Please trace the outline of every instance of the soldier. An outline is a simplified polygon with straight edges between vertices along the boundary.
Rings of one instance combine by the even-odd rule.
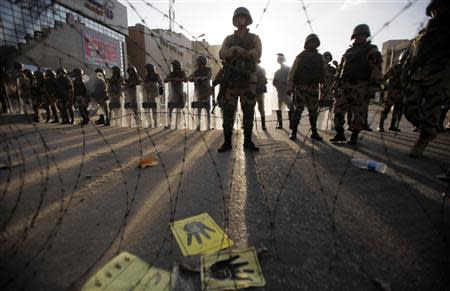
[[[32,107],[32,88],[34,80],[34,78],[33,74],[30,70],[26,69],[21,72],[23,73],[19,75],[19,94],[21,98],[22,104],[23,109],[25,114],[27,114],[31,113]]]
[[[265,96],[264,95],[267,91],[267,83],[266,73],[264,69],[258,64],[256,68],[256,100],[258,108],[261,118],[261,127],[263,131],[267,130],[265,123],[265,108],[264,110],[265,104],[264,100]]]
[[[45,89],[48,102],[53,116],[53,120],[49,123],[59,123],[59,120],[56,106],[57,98],[57,88],[56,75],[54,71],[50,69],[47,69],[45,75]]]
[[[155,66],[152,64],[146,64],[145,67],[147,71],[147,75],[144,80],[144,84],[143,107],[144,109],[151,108],[154,127],[158,127],[157,109],[156,102],[156,98],[164,94],[164,86],[162,82],[160,75],[155,71]]]
[[[34,74],[35,79],[32,85],[32,100],[34,115],[34,122],[40,122],[40,115],[39,110],[42,106],[46,111],[46,123],[48,123],[50,119],[50,109],[48,99],[46,94],[44,74],[40,71],[35,71]]]
[[[330,140],[334,142],[346,141],[344,130],[344,120],[346,112],[352,111],[352,125],[353,129],[351,137],[348,143],[352,145],[356,145],[358,141],[358,136],[364,125],[364,117],[368,109],[368,104],[370,96],[379,88],[381,81],[381,64],[382,60],[381,55],[376,46],[371,44],[368,40],[370,36],[370,28],[365,24],[360,24],[355,27],[351,38],[354,42],[352,46],[344,54],[337,74],[338,78],[337,91],[335,95],[336,100],[334,121],[336,132],[336,136]]]
[[[195,88],[195,97],[198,105],[197,112],[199,123],[196,130],[200,130],[200,126],[201,114],[203,107],[207,112],[207,128],[210,129],[211,123],[211,118],[210,107],[211,109],[210,99],[212,91],[211,81],[212,75],[212,69],[207,66],[207,58],[204,56],[199,56],[196,61],[197,65],[197,69],[190,75],[188,79],[190,82],[194,82]]]
[[[141,120],[138,109],[138,102],[137,98],[138,98],[137,86],[141,84],[143,79],[138,75],[137,70],[135,66],[132,65],[127,68],[128,77],[125,82],[126,86],[126,92],[127,100],[126,98],[125,108],[131,108],[133,113],[134,118],[137,125],[141,125]],[[131,123],[131,117],[130,119],[130,125]]]
[[[165,128],[169,128],[172,122],[172,112],[174,108],[180,109],[184,108],[185,104],[186,95],[183,89],[183,83],[187,83],[187,76],[186,72],[182,69],[182,65],[180,61],[176,60],[171,61],[172,70],[169,74],[164,80],[165,83],[170,83],[169,90],[168,102],[169,114],[169,123]],[[178,111],[176,114],[176,127],[178,123]]]
[[[104,126],[110,126],[109,114],[109,110],[107,101],[109,100],[108,94],[108,90],[105,76],[105,72],[103,68],[98,68],[95,70],[96,76],[94,83],[94,89],[92,95],[92,97],[99,106],[101,107],[104,114],[101,114],[99,118],[96,122],[96,124],[104,124]]]
[[[79,68],[74,68],[73,71],[74,79],[73,83],[74,91],[74,97],[79,109],[80,114],[82,121],[81,119],[80,125],[86,125],[89,123],[90,119],[89,114],[87,109],[90,101],[90,99],[87,94],[87,90],[85,85],[82,79],[83,74],[83,70]]]
[[[56,81],[57,96],[59,100],[58,104],[62,119],[62,124],[69,124],[67,123],[74,124],[73,101],[73,85],[71,81],[68,77],[67,72],[64,68],[58,68],[56,72],[57,76]],[[70,115],[70,121],[68,120]]]
[[[394,106],[390,125],[389,130],[398,132],[399,130],[398,125],[400,121],[402,113],[402,109],[403,99],[402,94],[401,73],[402,67],[400,63],[397,63],[390,68],[386,73],[383,79],[384,97],[384,109],[380,116],[379,131],[384,133],[384,122],[387,118],[388,115],[391,110],[392,106]]]
[[[112,117],[113,111],[115,115],[121,107],[121,101],[124,88],[125,84],[125,81],[121,74],[121,69],[117,66],[113,66],[111,70],[112,70],[112,75],[108,82],[108,95],[110,99],[109,110],[109,120],[110,122]]]
[[[280,65],[280,69],[275,72],[273,79],[273,86],[277,89],[278,105],[278,110],[276,111],[277,119],[277,124],[276,129],[282,129],[283,125],[282,110],[283,106],[287,106],[288,112],[289,122],[291,123],[291,113],[292,106],[290,98],[287,93],[289,89],[288,80],[289,72],[291,68],[283,63],[286,61],[284,54],[278,53],[277,61]],[[289,127],[291,130],[291,125],[290,123]]]
[[[331,100],[332,98],[332,90],[333,84],[335,80],[337,69],[336,67],[332,65],[333,58],[331,53],[327,51],[323,55],[324,59],[327,64],[327,68],[325,77],[324,82],[321,89],[321,100]]]
[[[405,89],[404,115],[415,126],[419,129],[420,135],[410,152],[410,157],[422,157],[426,147],[437,135],[438,124],[442,105],[448,104],[450,97],[450,32],[449,28],[450,8],[450,2],[447,0],[432,0],[426,10],[427,16],[431,17],[426,26],[413,41],[410,54],[403,68],[402,78]]]
[[[223,82],[221,84],[225,89],[225,93],[221,101],[221,105],[223,112],[223,124],[224,142],[217,152],[225,152],[232,149],[232,134],[235,114],[239,96],[243,114],[244,138],[244,149],[251,151],[259,151],[259,149],[252,141],[252,133],[254,113],[254,108],[256,104],[256,64],[260,60],[262,49],[260,38],[255,34],[249,32],[248,26],[253,23],[251,15],[247,8],[243,7],[239,7],[234,12],[232,23],[237,28],[232,35],[226,36],[219,53],[220,58],[225,61]]]
[[[288,82],[292,89],[294,110],[292,118],[292,132],[290,136],[290,140],[296,140],[298,127],[305,105],[308,109],[309,119],[312,133],[311,138],[321,142],[323,139],[319,134],[317,130],[317,123],[319,103],[319,85],[324,82],[324,80],[326,73],[326,64],[324,58],[316,49],[320,46],[320,40],[316,34],[311,34],[306,37],[304,47],[304,51],[297,56],[289,73]]]

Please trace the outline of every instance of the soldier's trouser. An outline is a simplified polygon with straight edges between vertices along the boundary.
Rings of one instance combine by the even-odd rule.
[[[384,108],[381,114],[380,121],[380,122],[384,122],[387,118],[388,115],[391,110],[392,106],[394,106],[393,109],[392,117],[391,122],[391,126],[393,126],[397,127],[397,125],[401,118],[402,114],[402,109],[403,105],[402,102],[391,103],[388,99],[385,103]]]
[[[245,141],[251,141],[252,135],[254,112],[254,108],[256,104],[256,99],[253,93],[248,89],[228,89],[224,97],[222,106],[223,114],[223,127],[225,140],[232,135],[238,99],[240,96],[240,102],[243,113],[243,119],[244,135]]]
[[[419,129],[420,133],[425,135],[432,139],[436,137],[441,111],[441,107],[444,102],[450,98],[449,88],[444,88],[449,85],[441,84],[433,80],[410,80],[407,88],[404,105],[404,113],[406,118],[415,126]],[[448,82],[448,80],[444,80],[443,82]]]
[[[261,116],[262,117],[266,116],[265,115],[264,93],[256,96],[256,101],[258,106],[258,110]]]
[[[59,110],[63,121],[68,121],[67,103],[67,100],[63,99],[59,99],[57,103],[57,106]]]
[[[292,114],[292,130],[296,130],[300,122],[302,113],[306,105],[309,115],[309,119],[312,131],[317,131],[317,126],[316,126],[318,114],[319,104],[319,90],[317,85],[313,85],[311,86],[303,86],[299,87],[293,101],[294,105],[294,110]]]
[[[48,98],[49,107],[50,107],[52,115],[53,115],[54,120],[58,121],[58,116],[56,102],[57,102],[56,97],[52,96]]]
[[[364,116],[367,110],[368,99],[367,98],[369,89],[368,82],[361,81],[354,84],[348,82],[344,82],[339,89],[335,97],[336,99],[335,107],[334,112],[335,116],[334,117],[335,128],[342,129],[345,123],[345,115],[349,110],[352,114],[351,123],[355,131],[361,131],[363,128],[364,120]]]
[[[77,96],[75,97],[79,110],[79,112],[83,122],[88,122],[90,118],[89,117],[89,113],[87,109],[88,107],[89,101],[88,99],[83,97],[84,96]]]

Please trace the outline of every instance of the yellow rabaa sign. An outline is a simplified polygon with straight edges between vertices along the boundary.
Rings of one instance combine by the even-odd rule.
[[[184,256],[188,256],[202,254],[208,254],[213,253],[225,248],[232,246],[232,242],[224,232],[207,213],[204,213],[199,215],[177,221],[171,225],[171,229],[176,240]]]
[[[85,283],[81,290],[86,291],[108,290],[113,291],[129,290],[162,291],[170,291],[175,284],[175,282],[171,280],[171,273],[167,271],[151,266],[142,260],[135,256],[126,252],[122,252],[99,270]]]
[[[216,291],[217,290],[236,290],[249,287],[261,287],[265,285],[265,281],[257,256],[256,251],[254,247],[240,250],[225,250],[220,253],[201,257],[201,274],[202,290]]]

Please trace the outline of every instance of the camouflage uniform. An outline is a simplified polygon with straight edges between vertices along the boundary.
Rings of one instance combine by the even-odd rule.
[[[87,124],[88,124],[90,119],[88,110],[87,110],[90,100],[88,96],[86,87],[82,79],[82,75],[84,73],[79,69],[74,70],[75,77],[73,81],[74,93],[74,97],[77,103],[79,110],[80,115],[82,119],[81,123],[82,125]]]
[[[57,82],[55,77],[55,73],[51,70],[47,70],[45,76],[46,76],[45,83],[45,89],[48,102],[53,116],[53,121],[50,123],[59,123],[59,120],[56,106],[57,98]]]
[[[34,79],[32,74],[29,70],[25,70],[19,75],[18,79],[19,89],[19,95],[22,103],[22,107],[24,111],[25,115],[31,112],[32,104],[32,84],[34,81]]]
[[[66,74],[58,73],[56,80],[56,92],[58,99],[58,104],[59,108],[62,118],[62,123],[69,123],[69,114],[70,116],[70,122],[72,125],[74,121],[73,104],[74,104],[73,99],[74,98],[73,93],[73,85],[71,81]]]
[[[137,86],[141,84],[142,83],[142,79],[141,78],[137,73],[136,69],[131,69],[134,67],[130,67],[127,71],[129,75],[128,79],[126,79],[126,100],[125,107],[127,108],[131,108],[132,110],[135,121],[138,126],[141,122],[141,120],[139,114],[137,97],[138,99],[137,90]]]
[[[256,72],[256,100],[258,108],[261,118],[261,122],[262,130],[266,130],[265,119],[265,101],[264,103],[265,94],[267,91],[267,83],[266,73],[264,69],[259,65],[257,65]]]
[[[159,96],[164,94],[164,87],[160,75],[155,72],[153,64],[146,65],[147,71],[147,75],[144,79],[143,105],[145,111],[150,107],[152,111],[153,123],[156,128],[158,125],[157,111],[156,100]]]
[[[231,69],[230,79],[226,81],[226,91],[222,101],[224,138],[226,145],[231,145],[231,140],[235,115],[237,107],[238,98],[240,97],[240,101],[243,112],[244,140],[245,138],[244,146],[249,148],[254,147],[252,140],[252,133],[254,113],[254,108],[256,104],[256,100],[255,96],[256,92],[256,62],[261,58],[262,48],[260,39],[256,34],[250,33],[248,28],[242,38],[238,35],[237,31],[233,34],[226,37],[219,53],[220,58],[226,61],[225,67]],[[247,52],[247,57],[236,56],[232,48],[236,46],[243,49]]]
[[[195,101],[203,103],[202,107],[197,108],[199,123],[197,129],[200,129],[200,124],[202,108],[205,108],[207,112],[207,118],[208,126],[207,124],[208,129],[210,128],[211,118],[210,109],[211,105],[210,103],[210,99],[212,92],[211,80],[212,76],[212,69],[205,64],[198,67],[189,77],[189,81],[194,82],[195,86],[195,95],[196,99]]]
[[[427,15],[432,16],[427,25],[418,35],[414,40],[411,49],[410,54],[403,68],[402,78],[406,87],[405,93],[404,112],[405,116],[412,124],[418,128],[420,132],[420,136],[410,153],[411,156],[416,157],[422,156],[425,149],[429,142],[437,136],[437,131],[441,110],[441,106],[449,103],[450,95],[450,22],[449,8],[450,3],[447,1],[432,1],[427,9]]]
[[[113,69],[113,71],[112,75],[110,79],[108,79],[108,95],[110,99],[110,109],[116,109],[120,108],[120,104],[122,95],[124,89],[125,81],[121,75],[120,70],[117,66],[117,69]]]
[[[342,59],[338,74],[339,81],[339,85],[335,93],[334,124],[338,135],[331,141],[342,141],[341,136],[345,141],[344,128],[343,130],[345,115],[349,110],[352,112],[352,119],[353,133],[349,143],[357,144],[357,139],[359,132],[363,129],[368,108],[370,98],[379,87],[381,82],[381,55],[376,46],[367,41],[362,44],[355,44],[349,49],[345,53]]]
[[[50,121],[50,111],[48,99],[46,95],[45,86],[45,81],[43,73],[39,71],[34,72],[35,79],[32,85],[32,99],[34,115],[34,122],[40,122],[40,115],[39,110],[42,106],[46,111],[46,122]]]
[[[278,106],[278,110],[276,110],[278,124],[276,128],[281,130],[283,127],[283,121],[282,114],[283,106],[286,106],[288,109],[289,122],[291,120],[292,106],[291,98],[288,94],[289,89],[288,82],[289,72],[291,68],[283,64],[285,60],[284,55],[280,53],[277,59],[281,66],[275,73],[273,79],[273,86],[277,89]],[[291,124],[289,127],[291,128]]]
[[[389,130],[399,131],[398,126],[401,118],[402,112],[403,99],[402,95],[401,72],[401,64],[396,64],[387,71],[383,79],[383,86],[385,91],[384,102],[384,109],[381,114],[379,128],[380,131],[384,131],[384,122],[388,115],[391,110],[392,106],[395,106],[392,114],[391,124]]]
[[[172,113],[174,109],[181,109],[185,107],[186,99],[186,94],[184,91],[184,85],[187,81],[187,75],[185,71],[181,67],[181,63],[177,61],[172,61],[173,70],[169,74],[164,80],[164,82],[169,83],[169,94],[168,98],[169,116],[169,125],[165,126],[169,128],[172,121]],[[176,127],[178,124],[178,112],[176,112]]]
[[[110,126],[109,113],[109,109],[107,101],[109,100],[108,89],[108,85],[105,79],[104,70],[98,67],[95,71],[96,72],[94,81],[93,82],[94,87],[91,96],[94,101],[102,108],[104,115],[102,113],[99,118],[96,122],[96,124],[103,124],[106,126]],[[106,116],[106,121],[105,119]]]
[[[317,140],[323,140],[318,133],[316,123],[317,123],[319,104],[319,84],[323,83],[326,73],[326,63],[322,55],[318,52],[316,48],[307,48],[306,45],[308,41],[317,41],[317,48],[321,43],[316,35],[312,34],[307,37],[305,44],[305,50],[300,53],[296,58],[289,74],[289,84],[292,85],[293,91],[293,97],[294,111],[292,117],[292,132],[290,138],[291,140],[295,140],[297,135],[297,129],[301,119],[301,116],[305,106],[308,108],[309,118],[312,133],[311,137]]]

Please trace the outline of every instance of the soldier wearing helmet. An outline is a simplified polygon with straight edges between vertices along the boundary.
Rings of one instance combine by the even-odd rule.
[[[321,100],[332,100],[332,89],[337,69],[332,63],[333,59],[333,57],[331,53],[327,51],[323,55],[324,58],[327,65],[327,69],[323,85],[321,89]]]
[[[405,99],[404,104],[404,112],[405,116],[415,127],[419,129],[420,135],[410,152],[410,156],[418,158],[422,157],[427,146],[437,135],[442,107],[450,106],[450,29],[450,1],[444,0],[432,0],[426,9],[426,13],[430,18],[426,26],[417,36],[412,43],[411,50],[409,55],[402,70],[402,77],[404,88]]]
[[[51,69],[47,69],[45,73],[45,88],[48,100],[52,115],[53,115],[53,120],[49,123],[59,123],[59,120],[56,106],[57,98],[57,85],[56,76],[55,72]]]
[[[307,107],[309,115],[309,120],[312,133],[310,137],[318,141],[322,141],[323,139],[319,134],[317,130],[317,123],[319,103],[319,87],[324,81],[326,73],[326,64],[324,59],[317,49],[320,45],[320,40],[316,34],[310,34],[305,38],[304,50],[296,58],[290,71],[288,80],[292,92],[294,111],[292,117],[292,124],[291,128],[292,132],[290,136],[290,140],[296,140],[298,127],[304,107]]]
[[[261,118],[261,128],[264,132],[265,131],[267,130],[265,120],[265,93],[267,93],[267,83],[266,73],[263,67],[261,67],[259,63],[256,68],[256,97],[255,95],[258,110],[260,114]]]
[[[137,86],[141,84],[143,79],[138,75],[137,71],[136,66],[130,65],[127,70],[128,77],[125,82],[126,84],[126,98],[125,107],[128,109],[132,109],[134,119],[138,126],[141,122],[140,116],[138,110],[138,103],[137,99],[138,97],[137,90]],[[131,115],[130,117],[130,125],[131,123]]]
[[[169,123],[165,128],[169,128],[172,122],[172,115],[173,109],[180,109],[184,108],[186,100],[186,94],[183,88],[183,83],[186,83],[188,81],[186,72],[182,69],[182,65],[180,61],[176,60],[171,61],[172,70],[169,74],[164,80],[165,83],[169,83],[168,105],[169,111]],[[175,127],[178,123],[178,118],[179,112],[177,110],[176,118],[176,122]]]
[[[66,69],[62,68],[58,68],[56,71],[57,76],[56,80],[58,101],[57,104],[59,110],[61,114],[62,120],[61,124],[74,124],[73,99],[73,85],[67,74]],[[70,115],[70,121],[68,120]]]
[[[207,58],[204,56],[199,56],[196,60],[197,67],[195,71],[190,75],[188,79],[190,82],[194,82],[195,88],[195,100],[197,105],[198,103],[197,109],[198,119],[199,123],[196,129],[200,130],[200,124],[202,109],[206,109],[207,115],[207,128],[210,129],[211,124],[210,122],[211,116],[210,112],[211,104],[210,100],[212,92],[211,80],[212,76],[212,69],[207,66]]]
[[[39,71],[35,71],[33,75],[34,76],[34,80],[32,84],[32,94],[33,106],[34,116],[33,118],[34,122],[39,122],[41,117],[39,110],[42,106],[46,111],[46,122],[49,122],[50,118],[50,111],[49,104],[46,93],[45,88],[45,81],[43,72]]]
[[[233,25],[237,28],[232,35],[226,37],[219,52],[220,58],[225,61],[221,90],[225,94],[221,99],[221,106],[223,113],[223,126],[224,142],[217,152],[225,152],[232,149],[232,138],[234,119],[238,100],[239,98],[243,112],[244,142],[244,149],[250,151],[257,151],[260,149],[252,142],[252,134],[254,113],[256,102],[256,66],[261,57],[262,47],[260,38],[255,34],[249,32],[248,26],[254,22],[247,8],[243,7],[239,7],[234,12],[232,20]],[[223,86],[225,90],[222,90]]]
[[[146,112],[149,108],[151,109],[153,126],[156,127],[158,126],[158,118],[156,102],[158,97],[164,95],[164,86],[161,78],[159,74],[155,70],[155,65],[148,63],[145,67],[147,74],[144,79],[143,88],[144,86],[143,103],[143,107]]]
[[[275,73],[273,79],[273,86],[277,89],[278,105],[278,110],[276,110],[277,120],[277,124],[276,129],[283,129],[283,122],[282,113],[283,107],[288,107],[288,114],[289,120],[291,123],[292,108],[292,101],[288,94],[289,89],[288,82],[289,71],[292,69],[284,64],[286,60],[284,54],[278,52],[277,57],[277,61],[279,65],[280,63],[280,67]],[[292,128],[290,123],[289,128]]]
[[[109,108],[109,120],[111,120],[112,115],[118,115],[118,111],[121,106],[121,101],[123,98],[123,94],[125,85],[125,81],[122,76],[121,69],[117,66],[113,66],[111,69],[112,74],[108,81],[108,94],[110,99]]]
[[[83,70],[79,68],[75,68],[72,72],[74,77],[73,83],[74,91],[74,97],[76,102],[78,106],[81,119],[80,125],[84,125],[88,124],[90,119],[89,114],[87,109],[91,98],[88,97],[87,90],[82,78],[83,74]]]
[[[95,71],[94,88],[93,92],[91,96],[92,98],[98,105],[102,110],[104,114],[100,114],[99,119],[94,122],[97,124],[104,124],[104,126],[110,126],[108,101],[109,99],[108,90],[108,86],[107,81],[105,75],[105,70],[102,68],[96,68]]]
[[[361,130],[365,129],[369,129],[366,122],[370,97],[373,98],[375,92],[379,90],[381,82],[381,69],[382,57],[376,46],[371,44],[368,38],[370,35],[370,28],[365,24],[360,24],[355,27],[352,34],[351,39],[354,40],[353,45],[344,53],[337,75],[337,86],[334,96],[336,100],[334,112],[335,112],[334,121],[336,132],[336,136],[330,140],[333,142],[347,141],[344,132],[344,122],[345,114],[350,110],[352,114],[352,123],[353,129],[351,137],[348,143],[355,146],[358,142],[358,136]]]
[[[32,109],[32,86],[34,81],[34,77],[32,72],[28,69],[24,69],[18,76],[18,84],[19,94],[21,102],[21,107],[24,113],[27,114],[31,113]]]

